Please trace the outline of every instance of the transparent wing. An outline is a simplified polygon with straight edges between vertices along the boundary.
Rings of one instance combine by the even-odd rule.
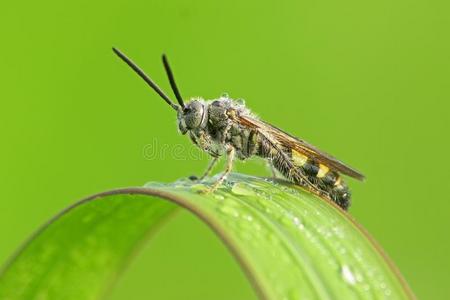
[[[295,150],[307,156],[312,158],[334,170],[359,180],[364,180],[364,175],[358,171],[350,167],[328,154],[321,151],[312,145],[268,123],[247,115],[238,115],[238,121],[243,125],[258,129],[269,134],[281,144],[285,147]]]

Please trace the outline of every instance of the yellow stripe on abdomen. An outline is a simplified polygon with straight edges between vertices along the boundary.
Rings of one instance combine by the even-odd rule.
[[[340,186],[341,184],[341,177],[339,176],[336,181],[335,180],[334,186]]]
[[[301,153],[294,150],[292,150],[292,159],[295,165],[301,167],[307,163],[308,157],[305,155]]]
[[[319,164],[319,170],[316,176],[317,178],[321,178],[325,177],[325,175],[329,172],[329,168],[326,166],[322,164]]]

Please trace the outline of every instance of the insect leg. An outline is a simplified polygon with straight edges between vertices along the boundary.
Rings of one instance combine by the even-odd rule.
[[[208,191],[209,192],[214,192],[224,181],[229,174],[231,172],[235,155],[235,148],[230,145],[229,145],[227,149],[227,162],[226,167],[224,171],[218,179],[211,187]]]
[[[211,172],[213,168],[216,164],[218,160],[218,157],[213,157],[204,173],[200,178],[196,179],[196,180],[200,181],[207,177]]]
[[[286,153],[268,136],[263,133],[260,129],[259,132],[264,138],[277,152],[280,158],[288,169],[288,174],[285,175],[289,180],[293,180],[298,181],[312,192],[321,195],[324,193],[312,183],[307,177],[307,176],[299,172]]]
[[[276,179],[277,178],[278,178],[277,172],[275,168],[272,160],[270,159],[268,160],[267,161],[267,162],[272,174],[272,178]]]
[[[223,135],[221,140],[222,144],[224,144],[227,138],[227,135],[230,130],[232,126],[232,122],[229,121],[224,130],[223,131]]]

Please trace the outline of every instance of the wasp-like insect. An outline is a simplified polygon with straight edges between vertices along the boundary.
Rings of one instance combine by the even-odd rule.
[[[191,99],[188,103],[184,102],[178,89],[166,56],[162,56],[163,63],[172,89],[177,100],[178,106],[134,63],[130,59],[117,49],[113,48],[114,52],[126,63],[158,94],[176,111],[179,131],[183,134],[187,134],[194,144],[211,155],[212,159],[205,173],[199,180],[208,176],[220,156],[227,155],[227,162],[225,170],[209,189],[210,193],[214,191],[223,183],[227,176],[231,172],[234,159],[244,160],[253,156],[258,156],[268,160],[273,169],[277,170],[287,179],[297,184],[320,196],[335,202],[345,210],[350,206],[350,192],[339,173],[363,180],[364,176],[359,172],[309,144],[258,118],[247,109],[242,101],[233,100],[227,96],[223,96],[218,99],[208,101],[198,98]]]

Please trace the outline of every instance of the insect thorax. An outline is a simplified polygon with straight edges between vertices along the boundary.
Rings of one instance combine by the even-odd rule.
[[[200,126],[188,130],[189,136],[193,142],[203,150],[215,157],[223,155],[226,151],[227,145],[234,147],[238,158],[245,159],[257,153],[257,134],[250,129],[239,124],[236,119],[239,114],[251,115],[251,113],[244,105],[242,101],[237,101],[224,96],[216,100],[206,101],[199,99],[193,99],[190,103],[196,102],[203,104],[203,121]]]

